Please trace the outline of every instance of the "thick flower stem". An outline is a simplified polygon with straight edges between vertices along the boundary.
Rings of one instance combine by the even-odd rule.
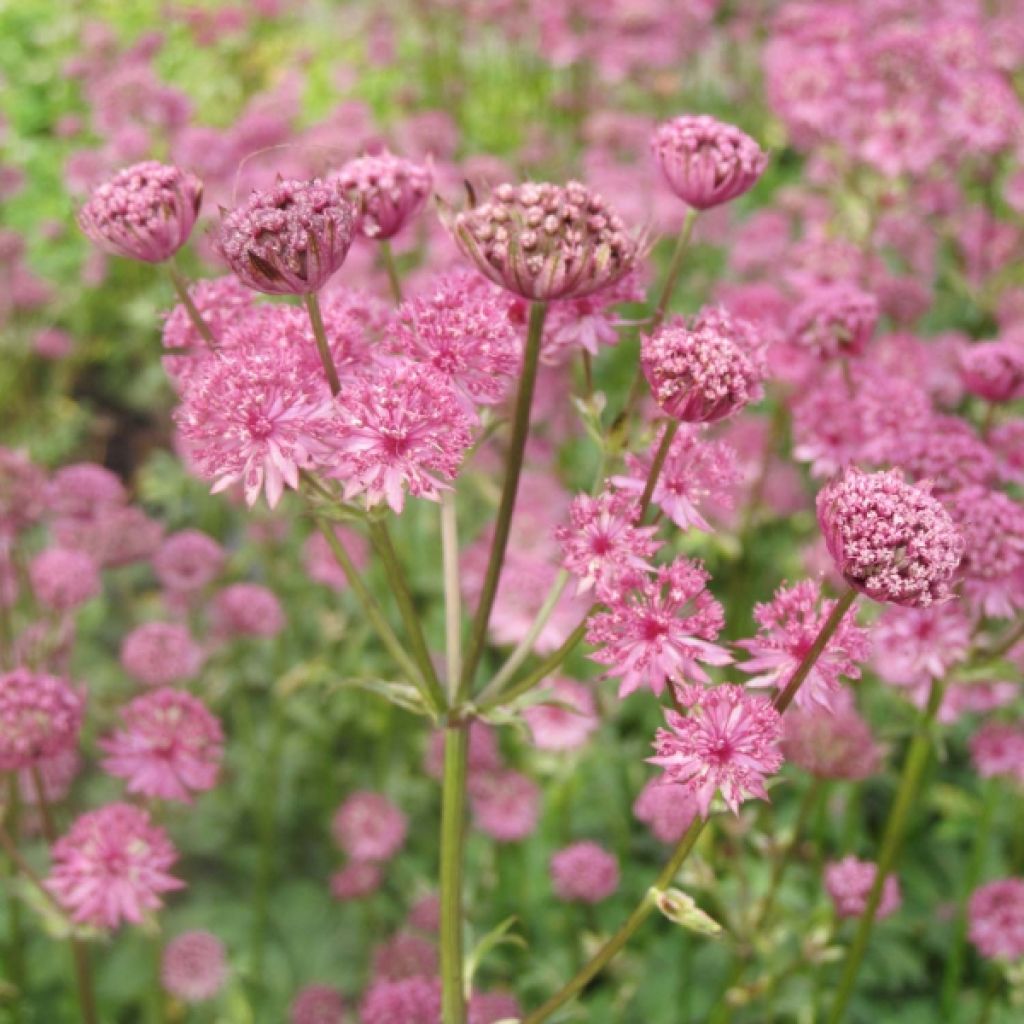
[[[371,540],[381,559],[412,647],[412,652],[426,685],[433,706],[439,709],[446,707],[446,699],[431,658],[420,619],[413,602],[404,573],[385,523],[379,520],[370,520],[369,527]]]
[[[465,1024],[465,997],[463,977],[463,915],[462,900],[467,760],[469,737],[466,723],[448,726],[444,733],[444,759],[442,792],[440,868],[440,942],[443,1024]]]
[[[307,309],[318,351],[332,395],[337,396],[341,390],[339,376],[330,350],[322,317],[319,301],[316,293],[309,293],[304,296],[305,305]]]
[[[509,537],[530,423],[530,418],[547,307],[546,303],[534,302],[530,308],[528,330],[506,461],[505,477],[487,566],[478,606],[475,614],[458,690],[459,700],[465,700],[471,692],[474,677],[485,647],[487,631],[499,584]]]
[[[838,1024],[843,1020],[853,991],[860,966],[866,953],[875,918],[882,896],[885,881],[894,868],[921,780],[928,761],[932,746],[931,729],[944,695],[944,686],[941,680],[933,680],[927,705],[921,717],[907,754],[895,800],[888,816],[878,858],[875,879],[871,889],[852,944],[848,952],[832,1009],[826,1024]]]
[[[454,491],[444,491],[441,500],[441,533],[446,632],[446,673],[449,703],[455,702],[461,669],[461,598],[459,572],[459,552],[457,510]]]
[[[649,509],[657,483],[679,428],[679,421],[671,420],[667,424],[650,469],[640,501],[639,520],[642,523]]]
[[[189,292],[187,281],[173,260],[167,263],[168,274],[175,291],[193,326],[211,350],[215,350],[217,346],[217,341],[211,329],[197,308]]]
[[[401,304],[403,300],[400,278],[390,241],[384,239],[380,244],[380,251],[383,263],[388,279],[391,292],[396,306]]]

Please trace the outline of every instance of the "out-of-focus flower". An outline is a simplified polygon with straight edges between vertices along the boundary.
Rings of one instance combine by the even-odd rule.
[[[84,711],[84,697],[66,681],[55,676],[21,667],[0,675],[0,772],[15,771],[39,766],[40,762],[74,748],[82,722]]]
[[[632,812],[637,819],[647,825],[654,837],[663,843],[674,844],[680,840],[698,813],[698,805],[692,789],[685,783],[671,782],[663,775],[649,780],[633,803]]]
[[[376,981],[365,994],[360,1005],[360,1021],[364,1024],[435,1024],[441,1019],[441,981],[435,978],[413,977],[395,981],[385,980]]]
[[[483,832],[499,842],[510,842],[519,841],[529,836],[536,827],[539,813],[540,793],[538,787],[526,776],[512,770],[502,770],[485,774],[471,780],[470,793],[474,824]]]
[[[372,976],[376,979],[399,980],[403,978],[419,976],[426,977],[436,976],[438,969],[438,951],[435,943],[421,936],[408,932],[399,932],[375,948],[372,957]]]
[[[861,780],[870,776],[878,770],[882,752],[874,739],[867,723],[857,712],[851,700],[832,711],[818,707],[810,707],[805,710],[795,707],[789,709],[783,719],[783,732],[780,747],[785,758],[813,776],[823,779]]]
[[[209,931],[197,930],[179,934],[167,944],[162,954],[161,977],[164,988],[172,995],[186,1003],[193,1004],[208,1001],[219,993],[228,977],[224,944]]]
[[[840,860],[826,865],[824,871],[824,882],[839,917],[858,917],[864,912],[869,894],[877,873],[877,867],[874,863],[860,860],[849,854]],[[881,920],[898,910],[902,901],[897,877],[889,875],[883,885],[881,899],[876,912],[876,919]]]
[[[122,644],[120,658],[122,666],[129,675],[146,685],[156,687],[191,679],[196,675],[203,661],[202,651],[192,638],[187,627],[174,623],[151,622],[141,625],[126,636]]]
[[[404,814],[382,794],[366,791],[352,794],[339,808],[332,822],[332,833],[337,844],[355,861],[385,862],[394,857],[404,844],[407,830],[407,820]]]
[[[970,741],[971,758],[976,771],[983,778],[1006,776],[1024,784],[1024,730],[1021,726],[992,721],[985,724],[975,732]]]
[[[49,548],[35,556],[29,564],[29,576],[34,594],[42,606],[54,611],[63,612],[71,611],[100,594],[102,586],[98,567],[94,559],[84,552],[67,548]]]
[[[330,889],[334,898],[342,902],[354,901],[369,897],[379,889],[383,879],[383,873],[379,864],[374,862],[353,860],[331,876]]]
[[[189,595],[200,591],[213,582],[222,570],[226,559],[226,552],[214,539],[201,531],[189,529],[173,534],[165,539],[153,558],[153,569],[160,583],[171,592]]]
[[[218,593],[214,602],[213,613],[218,633],[229,637],[248,636],[272,637],[280,633],[285,624],[285,615],[282,605],[274,593],[262,585],[247,583],[237,583],[227,587]]]
[[[983,956],[1008,961],[1015,961],[1024,956],[1024,879],[1008,878],[990,882],[975,890],[970,899],[968,907],[969,939]]]
[[[569,679],[559,678],[544,684],[551,690],[551,697],[556,703],[543,703],[533,704],[524,710],[523,716],[530,730],[534,744],[541,750],[566,751],[582,747],[600,724],[592,691],[585,685]]]
[[[467,1014],[468,1024],[500,1024],[512,1020],[518,1020],[522,1015],[522,1010],[516,998],[509,993],[501,992],[472,993],[467,1006]]]
[[[312,984],[304,987],[293,999],[289,1009],[289,1024],[344,1024],[345,1006],[341,992],[331,986],[316,984]]]
[[[433,176],[430,166],[408,161],[384,150],[349,161],[331,180],[342,192],[357,200],[360,213],[357,229],[367,238],[385,240],[392,238],[422,210],[432,188]]]
[[[789,318],[788,335],[794,343],[810,350],[824,360],[841,356],[854,357],[862,355],[873,332],[879,315],[878,301],[873,296],[847,283],[819,287],[812,292],[795,308]]]
[[[872,627],[871,638],[874,649],[874,669],[882,679],[894,685],[913,686],[925,684],[932,679],[944,677],[948,671],[966,657],[970,648],[972,623],[962,605],[953,601],[922,608],[888,607]]]
[[[348,589],[348,580],[325,537],[317,531],[308,537],[303,547],[303,564],[306,573],[311,579],[337,590]],[[341,526],[334,526],[333,530],[357,569],[364,568],[369,560],[369,546],[367,540],[355,530]]]
[[[963,350],[960,361],[960,371],[965,389],[971,394],[991,402],[1002,403],[1024,396],[1024,346],[1003,340],[973,344]]]
[[[468,724],[469,738],[467,761],[467,767],[471,776],[493,772],[500,768],[502,761],[496,732],[493,727],[478,719],[474,719]],[[436,730],[431,734],[424,760],[424,771],[438,781],[442,780],[445,735],[443,730]]]
[[[31,461],[25,453],[0,446],[0,537],[12,535],[38,521],[47,507],[47,484],[45,471]]]
[[[558,898],[564,902],[599,903],[613,894],[619,885],[619,868],[617,859],[595,842],[584,841],[575,843],[556,852],[551,858],[550,869],[553,890]]]

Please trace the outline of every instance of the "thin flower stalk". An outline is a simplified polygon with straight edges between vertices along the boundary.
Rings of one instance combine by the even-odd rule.
[[[306,306],[319,355],[332,395],[337,396],[341,389],[337,368],[334,361],[327,338],[320,306],[316,292],[309,292],[303,296]]]

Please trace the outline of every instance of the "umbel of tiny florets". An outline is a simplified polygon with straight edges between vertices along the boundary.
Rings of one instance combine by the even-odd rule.
[[[119,255],[152,263],[163,262],[175,254],[187,241],[200,211],[203,186],[197,177],[179,168],[152,161],[145,161],[121,170],[111,179],[98,187],[78,213],[78,222],[83,232],[101,248]]]
[[[414,217],[420,212],[429,196],[433,181],[431,168],[396,156],[386,151],[357,158],[344,165],[334,180],[341,192],[358,197],[360,208],[358,229],[365,237],[382,241],[392,238]]]
[[[610,286],[627,274],[645,250],[644,240],[628,234],[621,219],[600,196],[576,181],[563,186],[547,183],[504,184],[495,189],[488,201],[444,218],[459,250],[490,280],[516,294],[533,301],[577,299]]]
[[[283,180],[268,191],[255,191],[246,203],[224,215],[216,243],[219,252],[240,280],[249,287],[264,293],[306,295],[318,292],[345,260],[355,232],[357,215],[356,207],[333,186],[315,179],[310,181]]]

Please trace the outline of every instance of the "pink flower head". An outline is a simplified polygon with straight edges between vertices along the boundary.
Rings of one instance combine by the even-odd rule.
[[[483,832],[499,842],[511,842],[524,840],[536,829],[539,814],[540,792],[536,784],[523,774],[510,770],[501,770],[479,776],[471,781],[470,793],[474,824]]]
[[[694,529],[711,532],[713,528],[705,517],[708,505],[728,509],[733,504],[735,488],[740,479],[737,454],[732,446],[722,441],[706,439],[701,427],[682,424],[673,440],[654,489],[652,500],[680,530]],[[642,494],[663,435],[660,430],[644,457],[626,453],[628,475],[613,476],[612,484],[637,496]]]
[[[767,800],[768,795],[764,785],[765,777],[777,773],[783,761],[778,745],[781,733],[781,717],[769,701],[749,695],[740,686],[724,684],[713,687],[688,686],[681,689],[681,703],[691,709],[687,716],[666,709],[665,716],[669,729],[658,729],[654,743],[656,755],[649,761],[664,768],[667,780],[686,784],[695,797],[701,814],[706,819],[714,793],[720,791],[728,807],[737,815],[740,802],[750,797]]]
[[[637,820],[647,825],[654,837],[664,844],[676,844],[692,823],[698,812],[697,801],[690,786],[686,784],[668,781],[663,775],[649,780],[635,800],[632,809]]]
[[[652,139],[652,150],[662,172],[673,192],[694,209],[703,210],[725,203],[748,191],[760,177],[767,165],[767,156],[753,139],[738,128],[705,115],[683,115],[659,125]]]
[[[965,659],[970,649],[972,630],[972,623],[961,603],[952,601],[923,608],[888,606],[873,626],[871,636],[874,649],[873,661],[876,673],[888,683],[903,686],[921,686],[933,679],[944,677],[951,668]]]
[[[342,481],[346,501],[362,493],[369,508],[384,500],[395,513],[402,513],[406,494],[437,501],[457,473],[463,457],[472,441],[472,421],[453,390],[435,370],[405,362],[381,367],[372,377],[356,379],[347,389],[339,409],[340,421],[337,432],[339,466],[331,472]]]
[[[331,986],[316,984],[312,984],[303,988],[293,999],[289,1009],[289,1024],[344,1024],[345,1006],[341,992]]]
[[[1024,486],[1024,419],[1018,418],[1004,422],[991,431],[989,438],[990,450],[995,453],[1000,480]]]
[[[438,978],[412,977],[395,981],[387,980],[376,981],[365,994],[360,1006],[360,1024],[437,1024],[441,1019],[441,983]]]
[[[865,473],[852,467],[820,490],[817,499],[818,520],[828,548],[841,576],[853,587],[879,602],[921,607],[946,599],[964,550],[964,542],[947,510],[924,487],[907,484],[899,471]]]
[[[983,956],[1008,961],[1017,961],[1024,955],[1024,879],[1008,878],[987,883],[976,890],[971,896],[968,908],[969,938]]]
[[[189,595],[202,590],[216,579],[224,567],[226,553],[220,544],[203,532],[189,529],[173,534],[165,539],[153,558],[153,569],[161,585],[171,592]]]
[[[163,829],[151,823],[149,812],[125,803],[114,803],[80,816],[52,848],[53,866],[45,885],[75,922],[115,930],[124,920],[137,925],[143,921],[144,912],[157,910],[162,906],[161,893],[183,888],[185,884],[168,873],[177,859],[177,853]]]
[[[984,778],[1000,776],[1012,778],[1024,784],[1024,730],[1021,726],[992,721],[985,724],[975,732],[970,741],[971,758],[978,775]]]
[[[330,887],[332,896],[340,902],[348,902],[367,898],[379,889],[383,880],[383,873],[379,864],[374,862],[353,860],[331,876]]]
[[[600,196],[574,180],[563,186],[547,183],[503,184],[494,190],[489,200],[448,218],[453,239],[464,256],[484,275],[496,284],[526,299],[543,302],[562,299],[577,299],[609,287],[631,271],[644,250],[644,242],[630,237],[621,219]]]
[[[477,275],[466,270],[441,277],[428,293],[402,303],[397,312],[393,343],[397,350],[411,358],[432,368],[471,403],[488,405],[500,402],[505,396],[520,364],[520,333],[508,316],[508,298]]]
[[[263,293],[304,295],[318,292],[345,261],[356,228],[357,214],[355,207],[329,184],[314,179],[310,181],[282,180],[267,191],[254,191],[246,203],[224,215],[217,238],[217,249],[233,271],[246,286]]]
[[[220,351],[218,358],[207,360],[173,416],[200,476],[215,481],[212,490],[215,494],[238,482],[243,482],[246,502],[252,507],[264,489],[271,509],[278,504],[285,486],[298,489],[300,471],[322,465],[334,452],[334,441],[338,432],[338,413],[319,377],[302,374],[295,354],[264,346],[241,345]]]
[[[125,637],[121,650],[121,664],[127,673],[147,686],[163,686],[193,678],[197,673],[203,661],[202,651],[192,638],[187,626],[174,623],[151,622],[138,627]]]
[[[332,830],[335,841],[354,861],[385,862],[394,857],[404,844],[407,830],[407,817],[382,794],[363,790],[352,795],[340,806],[333,819]]]
[[[84,714],[84,697],[65,680],[43,673],[34,672],[26,668],[17,668],[0,676],[0,772],[14,771],[39,765],[40,760],[53,757],[75,747]]]
[[[336,558],[328,542],[320,532],[315,532],[308,537],[303,547],[303,565],[306,573],[311,579],[337,590],[348,589],[348,579]],[[336,525],[332,529],[358,570],[368,565],[370,555],[368,542],[364,537],[353,529]]]
[[[47,502],[47,484],[45,472],[31,461],[25,453],[0,446],[0,537],[12,535],[38,521],[46,510]]]
[[[367,238],[385,240],[392,238],[421,211],[429,196],[433,182],[433,175],[430,167],[397,157],[386,150],[348,161],[332,180],[341,192],[356,200],[360,210],[359,230]]]
[[[239,583],[228,586],[218,593],[215,599],[213,612],[218,632],[229,637],[246,636],[274,637],[285,627],[285,615],[281,603],[273,592],[260,584]]]
[[[432,977],[438,973],[438,950],[435,942],[410,932],[399,932],[374,949],[372,960],[372,974],[375,979],[399,980],[403,978],[419,976]]]
[[[439,931],[440,923],[440,902],[437,893],[428,893],[418,898],[409,911],[408,922],[411,927],[430,934],[435,934]]]
[[[641,363],[654,398],[665,412],[675,419],[691,423],[715,422],[736,413],[748,403],[761,398],[764,367],[757,353],[746,349],[747,327],[721,310],[715,310],[713,316],[701,314],[689,329],[680,321],[674,321],[642,339]]]
[[[753,687],[773,687],[782,693],[807,654],[837,602],[822,599],[820,583],[809,579],[792,586],[779,588],[770,603],[759,603],[754,609],[754,617],[760,628],[757,636],[737,643],[752,656],[750,660],[736,667],[753,675],[746,685]],[[868,632],[857,626],[854,615],[847,613],[797,691],[794,699],[798,707],[820,706],[830,711],[835,709],[835,696],[840,689],[842,677],[860,679],[858,663],[869,655]]]
[[[1024,397],[1024,345],[1007,340],[985,342],[968,346],[962,351],[960,361],[960,373],[965,389],[971,394],[991,402],[1001,403]]]
[[[848,283],[822,286],[809,294],[793,311],[789,319],[788,332],[792,342],[816,353],[821,359],[831,359],[840,356],[856,357],[862,354],[873,333],[879,314],[878,302],[873,296]]]
[[[100,594],[102,587],[98,566],[91,556],[82,551],[65,548],[50,548],[33,557],[29,566],[29,575],[33,591],[40,604],[53,611],[68,612]]]
[[[823,779],[861,780],[874,774],[878,769],[881,753],[866,722],[858,713],[851,702],[841,702],[839,709],[832,711],[815,706],[804,709],[798,707],[790,708],[783,718],[783,733],[780,745],[784,758],[811,775]]]
[[[26,806],[38,808],[42,802],[41,796],[51,805],[63,801],[67,796],[82,767],[82,758],[73,746],[62,747],[55,755],[38,759],[20,770],[18,780],[21,799]],[[42,785],[37,787],[37,779]]]
[[[648,559],[662,546],[655,538],[657,527],[640,525],[640,509],[637,500],[627,493],[605,490],[595,498],[585,494],[578,494],[569,507],[569,523],[558,527],[554,533],[563,551],[562,566],[577,578],[577,594],[595,589],[598,596],[612,595],[652,569]]]
[[[523,1011],[515,997],[506,992],[493,992],[489,993],[473,993],[470,997],[467,1009],[467,1024],[502,1024],[511,1020],[517,1020],[522,1017]]]
[[[577,842],[556,852],[551,859],[550,870],[552,884],[556,897],[564,902],[599,903],[613,894],[619,885],[619,868],[617,858],[595,842]]]
[[[869,893],[874,883],[877,872],[876,864],[849,855],[838,861],[825,865],[824,876],[825,887],[834,903],[837,915],[842,918],[860,916],[865,910]],[[875,917],[880,920],[891,915],[901,906],[901,895],[898,881],[895,876],[888,876],[883,885],[881,899]]]
[[[197,177],[178,168],[153,161],[145,161],[119,171],[112,179],[97,188],[79,212],[78,221],[83,232],[104,250],[126,257],[153,263],[163,262],[176,253],[188,239],[199,213],[202,199],[202,185]]]
[[[680,558],[658,570],[654,576],[640,580],[632,590],[624,591],[613,600],[609,594],[609,609],[596,613],[588,622],[587,641],[600,647],[590,657],[609,668],[609,674],[620,679],[619,697],[623,697],[644,685],[660,696],[667,682],[681,683],[691,679],[706,683],[709,678],[699,663],[724,666],[733,660],[726,650],[714,643],[724,622],[722,607],[706,589],[709,576],[699,563]]]
[[[214,998],[223,987],[227,977],[226,955],[223,943],[209,931],[196,930],[179,934],[167,944],[163,951],[161,971],[161,980],[167,992],[188,1004],[200,1003]]]
[[[576,749],[584,745],[600,724],[592,692],[587,686],[569,679],[561,678],[550,682],[551,697],[556,703],[543,703],[533,704],[524,710],[523,716],[530,730],[534,744],[541,750],[566,751]]]
[[[128,792],[159,799],[191,803],[193,794],[211,789],[216,785],[223,753],[223,735],[220,723],[199,700],[183,690],[166,687],[132,700],[122,711],[123,728],[99,743],[107,755],[102,764],[107,773],[126,780]]]

